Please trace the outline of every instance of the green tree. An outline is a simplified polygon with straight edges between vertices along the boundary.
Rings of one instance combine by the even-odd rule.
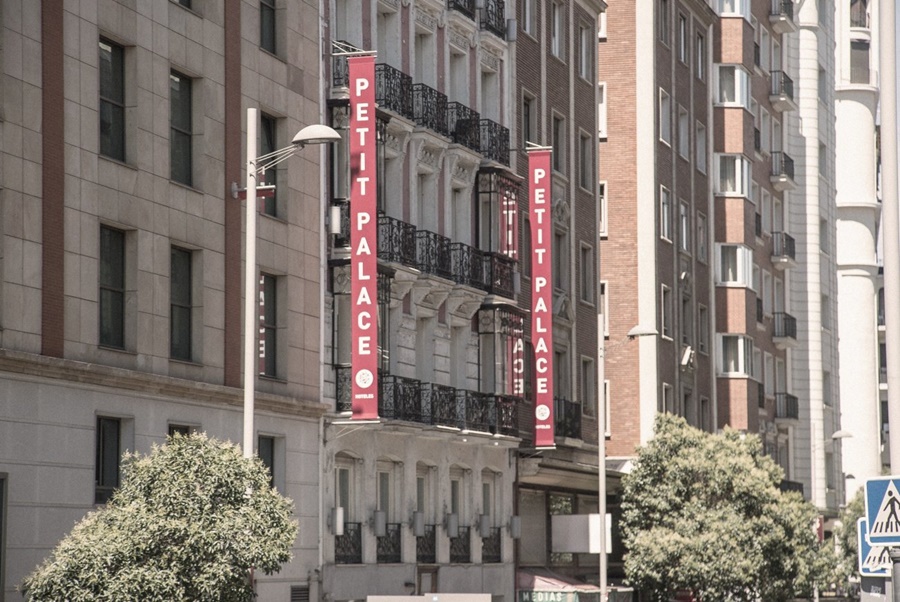
[[[632,472],[623,478],[622,527],[626,549],[625,570],[630,583],[659,600],[666,600],[680,590],[689,590],[702,601],[781,601],[809,593],[828,574],[829,560],[827,550],[818,544],[813,527],[817,511],[797,493],[786,493],[779,490],[784,471],[763,454],[758,437],[729,429],[717,436],[691,427],[682,418],[661,414],[656,421],[654,438],[640,449]]]
[[[291,517],[293,504],[270,486],[268,471],[258,458],[244,459],[239,448],[198,434],[184,437],[177,435],[145,456],[126,454],[123,482],[105,508],[89,513],[57,547],[49,558],[23,581],[22,589],[32,601],[134,601],[153,602],[188,601],[233,602],[252,600],[253,594],[249,578],[252,567],[271,575],[289,560],[298,525]]]
[[[835,534],[837,549],[837,560],[834,581],[838,588],[845,592],[854,592],[855,588],[850,581],[858,579],[858,557],[857,520],[865,516],[864,489],[859,489],[856,494],[841,512],[839,523],[835,530]]]

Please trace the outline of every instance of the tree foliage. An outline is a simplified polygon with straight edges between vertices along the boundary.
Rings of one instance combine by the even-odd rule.
[[[865,516],[864,489],[860,488],[841,513],[839,523],[835,530],[837,553],[837,560],[835,574],[833,579],[837,588],[845,592],[853,593],[856,589],[853,583],[859,576],[857,520]]]
[[[249,577],[252,568],[271,574],[289,560],[298,525],[291,517],[293,504],[270,486],[268,471],[258,458],[244,459],[238,447],[197,434],[184,437],[177,435],[145,456],[126,454],[123,481],[105,508],[89,513],[57,547],[48,559],[23,581],[22,588],[32,601],[183,601],[235,602],[252,600],[253,593]]]
[[[763,453],[758,437],[729,429],[717,436],[691,427],[682,418],[661,414],[656,421],[654,438],[640,450],[632,472],[623,478],[622,527],[626,549],[625,570],[629,583],[663,601],[681,590],[689,590],[702,601],[781,601],[805,594],[828,573],[830,559],[827,551],[819,544],[813,527],[817,511],[797,493],[780,492],[779,486],[784,471]]]

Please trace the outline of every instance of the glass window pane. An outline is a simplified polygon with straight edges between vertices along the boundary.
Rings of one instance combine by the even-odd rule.
[[[275,18],[275,11],[274,0],[262,0],[260,3],[260,23],[261,27],[260,40],[260,46],[264,49],[272,53],[276,53]]]

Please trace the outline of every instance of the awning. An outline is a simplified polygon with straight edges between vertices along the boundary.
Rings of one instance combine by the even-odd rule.
[[[579,594],[591,594],[596,597],[599,593],[599,587],[595,585],[578,581],[573,578],[552,571],[544,568],[530,568],[517,571],[517,602],[579,602]]]

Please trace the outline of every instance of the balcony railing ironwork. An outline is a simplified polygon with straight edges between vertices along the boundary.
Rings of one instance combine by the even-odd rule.
[[[510,436],[518,436],[518,409],[521,398],[510,395],[497,395],[495,399],[496,407],[496,421],[492,432]]]
[[[459,414],[463,421],[459,428],[461,428],[486,432],[490,431],[492,409],[494,400],[491,394],[466,390],[457,390],[457,406]]]
[[[778,16],[783,16],[791,20],[794,18],[794,4],[793,0],[772,0],[771,7],[771,15]]]
[[[449,238],[430,231],[418,230],[416,234],[418,251],[418,267],[422,272],[448,279],[452,279],[452,266],[451,243]]]
[[[412,78],[398,69],[384,63],[375,64],[376,85],[375,96],[379,107],[391,110],[410,119],[414,119],[413,102],[413,91]]]
[[[774,336],[776,337],[797,339],[797,325],[796,318],[785,312],[776,312],[774,315]]]
[[[483,274],[484,280],[478,287],[490,294],[495,294],[503,296],[510,299],[514,298],[514,282],[515,260],[505,255],[498,253],[483,253],[482,255],[484,266]]]
[[[496,161],[505,165],[509,165],[509,129],[490,119],[480,119],[480,150],[486,158]]]
[[[357,522],[344,522],[344,535],[335,536],[335,564],[362,564],[362,552],[361,523]]]
[[[475,8],[475,0],[448,0],[448,5],[450,9],[457,11],[474,20]]]
[[[497,527],[490,528],[490,535],[486,538],[482,539],[482,563],[500,563],[502,559],[501,552],[501,529]]]
[[[448,105],[448,129],[451,139],[456,143],[464,146],[476,152],[480,152],[480,117],[479,113],[459,102],[450,102]]]
[[[471,554],[470,527],[461,525],[458,529],[458,537],[454,538],[450,538],[450,563],[471,563]]]
[[[772,71],[770,75],[771,81],[771,88],[770,93],[774,96],[779,96],[783,95],[793,101],[794,97],[794,81],[783,71]]]
[[[794,163],[792,158],[784,152],[778,151],[780,152],[773,152],[771,156],[772,164],[772,172],[773,176],[784,176],[793,181],[794,179]]]
[[[452,273],[453,279],[456,283],[471,286],[477,288],[482,288],[484,281],[484,264],[481,251],[463,243],[451,243],[452,269]]]
[[[376,559],[378,563],[401,563],[401,525],[398,523],[388,523],[386,526],[386,534],[376,538],[376,546],[377,550]]]
[[[773,256],[790,258],[791,260],[795,260],[795,241],[792,236],[784,232],[775,232],[773,235]]]
[[[430,424],[451,427],[459,427],[460,422],[458,418],[456,396],[457,390],[453,387],[432,383],[421,383],[421,395],[423,410],[423,422]]]
[[[791,394],[784,392],[776,392],[775,396],[776,404],[776,418],[791,419],[799,419],[799,401],[797,397]]]
[[[411,421],[425,423],[421,399],[421,382],[417,380],[388,374],[379,375],[379,401],[378,406],[379,416],[388,419]]]
[[[332,56],[332,83],[333,87],[347,87],[349,84],[349,76],[347,56]],[[338,41],[338,43],[344,46],[350,46],[350,44],[345,41]]]
[[[578,439],[582,438],[581,429],[582,408],[581,403],[558,397],[554,401],[556,415],[555,419],[556,435]]]
[[[506,39],[506,29],[505,6],[504,0],[484,0],[484,6],[481,13],[481,28],[490,31],[502,39]]]
[[[417,267],[417,238],[415,226],[385,214],[378,214],[378,257],[383,260],[398,263],[412,267]]]
[[[413,119],[420,126],[428,128],[437,133],[445,136],[449,135],[448,122],[448,100],[446,95],[423,83],[415,83],[413,87]]]
[[[416,558],[418,563],[427,564],[434,564],[436,561],[436,525],[425,525],[425,531],[423,535],[416,538]]]

